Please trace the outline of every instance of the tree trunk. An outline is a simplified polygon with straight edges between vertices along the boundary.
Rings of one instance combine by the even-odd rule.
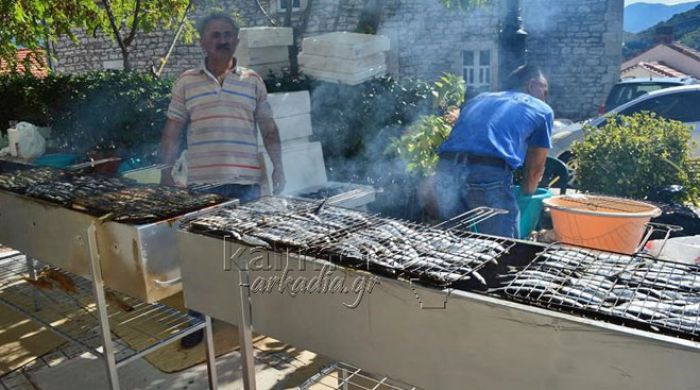
[[[123,70],[127,71],[130,70],[131,70],[131,64],[130,62],[128,49],[124,48],[122,51],[123,63]]]

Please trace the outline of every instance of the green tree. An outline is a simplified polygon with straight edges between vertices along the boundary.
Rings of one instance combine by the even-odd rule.
[[[24,47],[35,51],[36,58],[43,61],[38,55],[39,50],[44,49],[47,42],[53,41],[61,35],[66,35],[74,39],[72,29],[79,28],[93,31],[99,24],[101,11],[95,2],[91,0],[64,0],[60,1],[40,0],[0,0],[0,59],[11,64],[13,69],[16,62],[16,53],[18,48]]]
[[[125,69],[130,70],[129,51],[139,32],[150,32],[157,28],[176,30],[181,24],[183,40],[189,41],[194,35],[193,27],[185,15],[191,8],[190,0],[121,0],[117,1],[107,0],[63,0],[59,1],[43,0],[0,0],[0,58],[14,64],[16,50],[21,47],[37,50],[45,47],[48,42],[53,42],[63,34],[75,40],[74,30],[84,30],[91,34],[101,31],[115,40],[121,52]]]

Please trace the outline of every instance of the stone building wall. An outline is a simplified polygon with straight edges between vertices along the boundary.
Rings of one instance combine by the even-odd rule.
[[[67,38],[60,39],[55,46],[57,61],[56,70],[60,72],[81,73],[91,70],[118,69],[122,68],[122,57],[116,42],[104,34],[99,34],[94,37],[77,31],[78,40],[75,44]],[[333,31],[353,31],[357,25],[363,4],[363,0],[315,0],[312,4],[305,37]],[[139,70],[149,70],[153,66],[158,66],[160,58],[164,57],[174,33],[170,32],[156,31],[149,33],[139,32],[130,49],[130,60],[133,68]],[[202,53],[196,41],[189,44],[179,43],[174,49],[164,71],[164,75],[173,76],[198,65],[202,59]],[[247,27],[271,25],[268,18],[263,14],[254,1],[248,0],[224,0],[217,3],[217,7],[230,12],[238,12],[242,25]],[[276,0],[259,0],[269,17],[273,18],[278,26],[283,25],[284,13],[276,10]],[[300,25],[302,11],[295,11],[292,15],[292,25]],[[196,20],[208,10],[199,8],[192,16],[192,20]],[[305,5],[307,0],[301,0]]]
[[[558,116],[574,119],[582,119],[595,115],[599,105],[603,103],[608,93],[619,77],[619,71],[622,60],[622,29],[624,5],[622,0],[523,0],[523,16],[525,27],[529,34],[528,41],[528,58],[530,62],[540,65],[548,76],[550,83],[550,103]]]
[[[540,65],[550,78],[551,92],[550,102],[558,116],[580,119],[593,115],[618,77],[621,59],[623,0],[521,0],[524,25],[529,34],[527,45],[529,61]],[[437,0],[382,0],[382,15],[378,33],[390,37],[392,48],[389,54],[389,68],[392,74],[433,80],[444,72],[463,73],[463,51],[491,51],[491,86],[498,86],[498,32],[505,14],[505,0],[494,0],[490,6],[464,12],[444,9]],[[115,42],[103,36],[91,37],[80,34],[78,44],[63,39],[56,45],[59,71],[76,73],[90,70],[121,67],[121,55]],[[333,31],[353,31],[357,27],[361,12],[368,0],[313,0],[305,37]],[[134,69],[147,70],[157,65],[172,37],[172,32],[140,33],[130,51]],[[177,45],[165,69],[165,75],[176,75],[199,64],[203,56],[197,43]],[[269,21],[252,0],[223,0],[217,5],[226,10],[239,12],[245,26],[269,26]],[[285,14],[275,9],[277,0],[259,0],[267,13],[281,25]],[[299,25],[302,12],[294,12],[292,24]],[[200,10],[192,18],[196,19],[204,10]]]

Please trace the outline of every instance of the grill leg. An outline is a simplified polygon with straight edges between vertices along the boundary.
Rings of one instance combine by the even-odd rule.
[[[104,283],[101,272],[100,258],[97,246],[96,227],[94,223],[88,227],[88,240],[90,255],[90,265],[93,288],[96,301],[100,324],[103,348],[103,357],[105,361],[110,387],[113,390],[120,390],[119,382],[113,345],[108,317],[107,307],[104,289]]]
[[[35,260],[29,256],[25,256],[30,278],[36,280],[37,278]],[[33,289],[32,294],[33,303],[35,312],[40,310],[38,297],[38,293],[37,289]]]
[[[209,388],[212,390],[216,390],[218,387],[218,380],[217,375],[216,362],[213,333],[211,317],[205,315],[205,347],[206,351],[207,365],[209,384]]]
[[[242,366],[242,374],[245,390],[256,390],[255,374],[254,355],[252,341],[252,330],[251,317],[249,272],[248,274],[247,264],[239,265],[241,312],[241,320],[238,328],[239,330],[240,347]],[[245,263],[246,261],[240,261]]]

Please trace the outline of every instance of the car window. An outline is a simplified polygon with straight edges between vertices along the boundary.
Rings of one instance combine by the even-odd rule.
[[[690,91],[688,92],[671,94],[647,99],[620,112],[623,115],[630,115],[638,112],[645,111],[653,112],[665,118],[687,122],[695,122],[700,121],[700,110],[697,109],[700,107],[700,91]]]
[[[649,92],[674,86],[682,85],[683,84],[667,83],[654,83],[651,82],[647,83],[639,83],[619,84],[613,87],[606,102],[606,106],[608,109],[612,109],[627,102],[635,99]]]

